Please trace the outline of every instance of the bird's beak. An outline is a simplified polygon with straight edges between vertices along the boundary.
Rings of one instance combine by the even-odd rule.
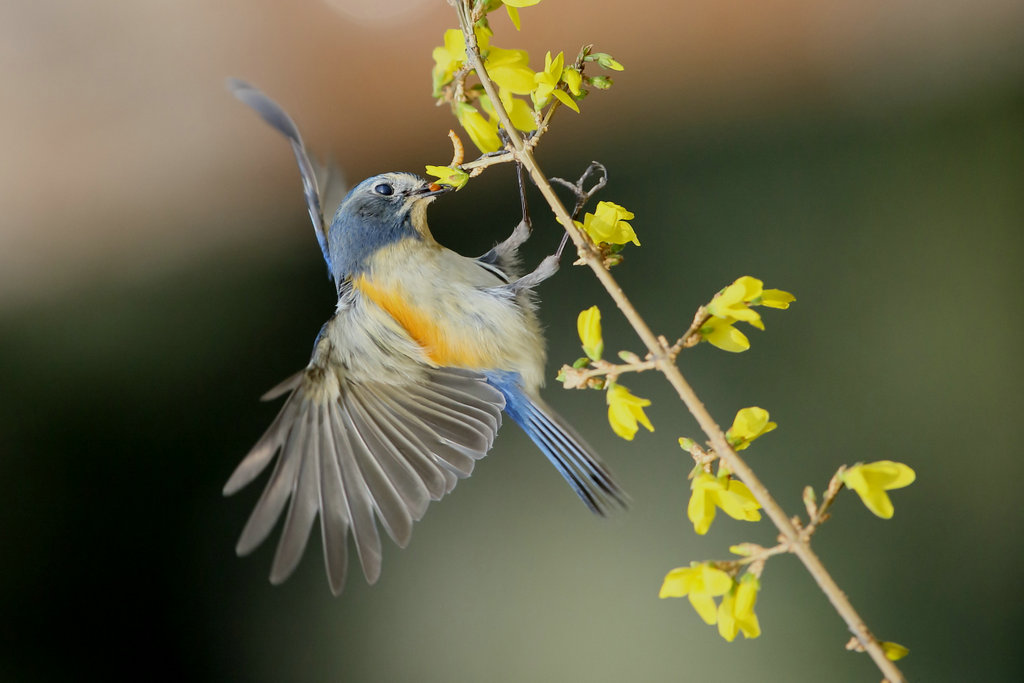
[[[448,192],[454,189],[450,186],[431,183],[420,188],[410,191],[408,196],[420,199],[421,198],[432,198]]]

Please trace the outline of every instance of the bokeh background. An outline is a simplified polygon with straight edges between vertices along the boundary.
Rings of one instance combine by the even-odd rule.
[[[145,2],[5,1],[0,6],[3,155],[0,172],[0,681],[167,678],[195,681],[871,681],[880,678],[867,657],[842,650],[849,634],[794,559],[769,563],[758,608],[764,635],[728,645],[683,602],[657,600],[662,575],[691,560],[725,557],[732,542],[772,542],[771,528],[720,519],[706,537],[697,538],[684,517],[689,466],[675,439],[699,432],[655,375],[628,379],[632,391],[651,398],[655,432],[624,443],[606,425],[602,395],[548,389],[547,397],[595,444],[633,497],[632,510],[607,520],[592,518],[514,425],[507,423],[491,455],[418,525],[409,549],[386,548],[383,578],[372,588],[352,574],[342,599],[329,596],[315,539],[296,575],[280,588],[267,584],[272,544],[241,560],[232,549],[260,487],[224,500],[219,488],[277,411],[256,397],[306,362],[313,338],[334,307],[287,144],[223,88],[228,75],[255,82],[288,109],[316,154],[337,159],[349,177],[448,162],[450,114],[430,101],[430,51],[455,16],[442,0]],[[641,242],[615,274],[657,331],[673,337],[688,325],[695,307],[738,275],[753,274],[798,296],[789,312],[770,311],[748,354],[733,355],[702,346],[681,356],[680,366],[722,423],[743,405],[765,406],[782,426],[746,453],[787,510],[797,514],[803,485],[822,487],[839,463],[892,458],[915,467],[918,483],[895,494],[896,517],[883,523],[845,493],[814,545],[877,634],[912,648],[903,668],[912,680],[1019,680],[1024,676],[1020,424],[1024,318],[1020,301],[1024,210],[1024,5],[1015,0],[687,0],[629,5],[547,0],[523,13],[523,33],[496,17],[496,45],[571,52],[592,41],[627,65],[611,91],[588,96],[581,116],[562,111],[538,155],[550,175],[575,176],[594,158],[611,169],[606,197],[632,208]],[[511,169],[494,170],[431,209],[437,238],[463,253],[482,253],[518,220]],[[578,310],[601,303],[609,350],[641,348],[585,271],[567,267],[541,289],[551,369],[580,355],[573,325]],[[525,255],[531,264],[553,249],[560,237],[552,219],[542,216]]]

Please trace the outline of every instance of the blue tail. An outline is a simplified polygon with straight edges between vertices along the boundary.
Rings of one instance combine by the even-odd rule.
[[[537,397],[531,397],[524,392],[520,384],[518,375],[509,373],[488,374],[488,381],[504,395],[506,402],[505,410],[539,448],[583,501],[593,512],[603,515],[612,507],[626,507],[626,496],[590,446],[568,424]]]

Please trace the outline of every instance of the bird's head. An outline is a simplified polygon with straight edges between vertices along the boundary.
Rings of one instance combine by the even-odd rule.
[[[426,208],[435,198],[451,189],[446,186],[439,186],[411,173],[394,172],[377,175],[362,181],[351,190],[340,204],[328,230],[328,238],[332,270],[336,280],[358,273],[365,267],[367,258],[380,248],[407,238],[433,241],[426,219]]]

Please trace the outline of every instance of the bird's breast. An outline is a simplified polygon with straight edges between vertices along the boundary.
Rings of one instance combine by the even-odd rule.
[[[495,288],[502,283],[471,260],[443,248],[422,249],[414,244],[401,248],[381,250],[374,258],[370,268],[353,279],[353,286],[361,295],[388,314],[420,348],[429,361],[439,366],[519,372],[529,385],[540,384],[545,353],[539,326],[533,312]]]

